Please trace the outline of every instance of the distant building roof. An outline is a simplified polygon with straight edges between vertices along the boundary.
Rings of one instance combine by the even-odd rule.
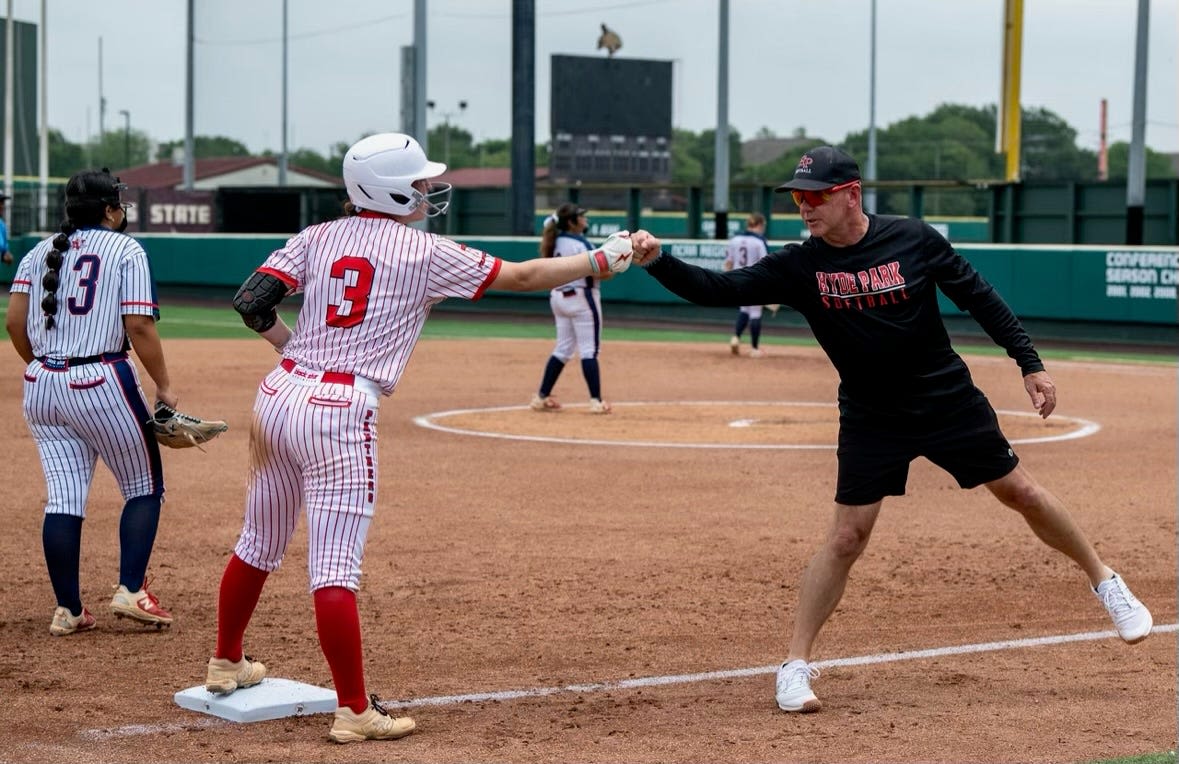
[[[226,181],[225,185],[242,185],[246,182],[252,182],[258,185],[272,185],[277,172],[277,157],[220,157],[199,159],[194,161],[194,182],[207,189],[222,185],[217,179]],[[151,188],[179,188],[183,182],[183,166],[169,161],[149,164],[122,170],[118,174],[121,181],[132,187]],[[288,181],[291,185],[342,186],[342,179],[328,174],[288,164]]]
[[[484,188],[507,187],[511,185],[511,168],[495,167],[480,168],[476,167],[469,167],[450,170],[438,178],[439,181],[451,183],[455,188]],[[548,180],[549,172],[547,167],[537,167],[535,171],[535,180]]]

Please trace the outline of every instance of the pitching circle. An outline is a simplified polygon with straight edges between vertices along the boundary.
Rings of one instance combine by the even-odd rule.
[[[423,414],[412,419],[417,426],[449,434],[519,441],[617,447],[774,450],[834,450],[837,425],[834,403],[799,401],[638,401],[612,403],[616,415],[590,417],[584,404],[567,404],[561,412],[537,414],[525,406],[513,406],[460,409]],[[1054,414],[1045,424],[1035,412],[996,410],[1012,445],[1025,445],[1072,440],[1090,436],[1101,430],[1101,425],[1091,420]],[[689,407],[714,409],[677,420],[661,414],[636,416],[625,409],[647,412]]]

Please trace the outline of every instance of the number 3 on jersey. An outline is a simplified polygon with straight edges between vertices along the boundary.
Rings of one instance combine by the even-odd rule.
[[[367,259],[351,256],[347,256],[333,262],[329,277],[334,281],[338,280],[342,281],[341,300],[337,303],[328,303],[325,321],[327,325],[340,328],[349,328],[360,324],[364,319],[373,280],[374,270],[373,266]]]

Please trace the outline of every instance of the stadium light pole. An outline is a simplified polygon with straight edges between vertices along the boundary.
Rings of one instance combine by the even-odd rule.
[[[288,164],[288,65],[289,54],[288,0],[283,0],[282,7],[282,64],[281,87],[282,91],[281,140],[281,151],[278,164],[278,185],[282,187],[287,186]]]
[[[869,110],[868,151],[866,174],[866,180],[870,183],[874,183],[877,178],[876,111],[876,0],[871,0],[870,21],[870,87]],[[864,191],[865,206],[869,213],[875,214],[877,210],[877,196],[875,187],[871,186]]]
[[[1149,0],[1139,0],[1135,39],[1135,63],[1133,89],[1131,139],[1128,156],[1126,208],[1126,245],[1142,245],[1144,238],[1145,170],[1146,85],[1147,81],[1149,26]]]
[[[130,115],[129,110],[119,110],[119,114],[123,116],[124,120],[124,169],[130,168]]]
[[[38,163],[39,177],[38,216],[39,230],[46,231],[48,226],[48,186],[49,164],[48,154],[47,63],[47,46],[48,42],[47,27],[47,0],[41,0],[39,40],[39,84],[39,159]]]
[[[729,157],[728,100],[729,72],[729,0],[720,0],[719,5],[718,34],[718,77],[717,100],[717,125],[715,137],[714,182],[713,196],[715,221],[714,238],[720,240],[728,239],[729,177],[730,166]]]

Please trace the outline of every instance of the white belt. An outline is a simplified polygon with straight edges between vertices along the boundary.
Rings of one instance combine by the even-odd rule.
[[[375,381],[349,373],[318,370],[297,363],[291,359],[284,358],[280,364],[280,368],[284,369],[291,377],[305,384],[323,383],[328,384],[341,384],[353,387],[379,399],[382,394],[381,386]]]

